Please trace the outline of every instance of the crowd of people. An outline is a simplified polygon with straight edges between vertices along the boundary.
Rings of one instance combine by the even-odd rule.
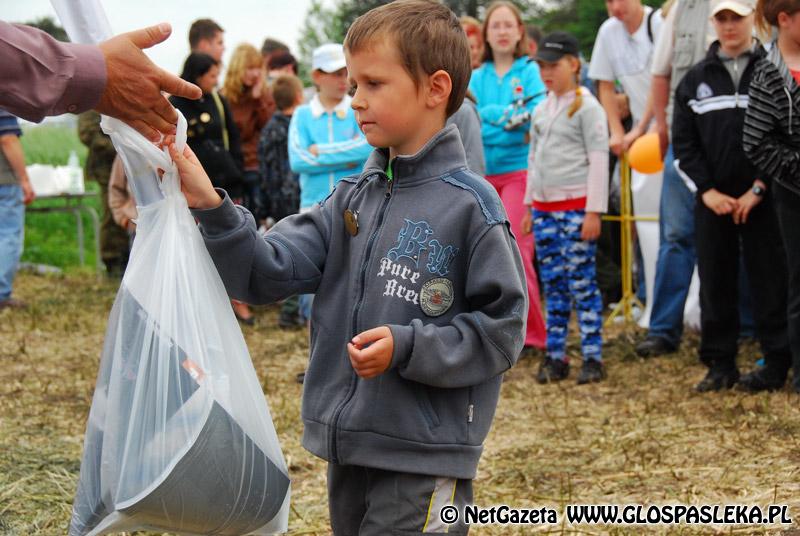
[[[406,520],[436,530],[437,520],[419,516],[439,501],[471,502],[474,471],[496,407],[502,374],[525,354],[542,353],[537,381],[550,384],[570,377],[566,340],[573,308],[577,313],[582,362],[577,384],[601,381],[606,375],[601,351],[605,291],[598,280],[598,244],[603,232],[602,215],[613,208],[617,162],[645,132],[657,132],[664,157],[663,176],[633,176],[636,211],[648,203],[636,194],[658,184],[659,246],[645,298],[651,311],[647,336],[635,346],[639,356],[652,357],[676,351],[682,337],[684,308],[695,266],[699,269],[701,310],[699,358],[709,369],[695,389],[702,392],[738,387],[749,392],[782,389],[794,365],[794,390],[800,392],[800,256],[797,249],[800,207],[800,115],[794,109],[800,90],[800,0],[668,0],[660,10],[643,6],[640,0],[606,0],[609,16],[598,32],[588,66],[575,36],[558,31],[542,36],[510,1],[494,1],[480,20],[456,17],[446,6],[424,0],[400,0],[367,12],[350,27],[344,43],[326,43],[312,53],[310,93],[297,76],[298,64],[285,45],[268,38],[260,51],[246,43],[236,47],[219,84],[225,32],[217,22],[202,18],[192,25],[181,81],[164,73],[145,91],[156,114],[132,117],[126,97],[99,91],[81,106],[126,119],[147,136],[162,132],[181,177],[184,193],[242,323],[253,321],[247,303],[282,301],[281,327],[310,325],[311,351],[303,402],[304,446],[328,461],[331,520],[335,533],[379,534],[388,525],[380,506],[409,509]],[[121,164],[112,162],[107,173],[97,160],[112,154],[93,114],[81,118],[81,138],[90,148],[89,168],[98,172],[122,238],[108,240],[107,266],[120,266],[137,218]],[[0,163],[0,194],[16,207],[33,196],[18,160],[3,142]],[[25,117],[79,110],[69,86],[37,107],[26,101],[0,98],[0,106]],[[750,317],[765,363],[740,376],[735,357]],[[100,46],[109,65],[142,62],[128,44],[141,48],[147,37],[137,33]],[[164,90],[188,121],[188,148],[180,154],[171,142],[175,118],[153,94]],[[0,41],[34,39],[29,32],[1,23]],[[12,116],[0,115],[0,139],[20,135]],[[165,38],[167,30],[148,29],[151,42]],[[66,51],[90,63],[92,50]],[[120,71],[109,67],[105,84],[115,84]],[[16,208],[3,213],[4,221],[20,220]],[[10,281],[0,299],[9,304]],[[3,178],[17,175],[19,187]],[[124,62],[113,54],[127,49]]]
[[[458,129],[471,170],[484,177],[500,196],[523,261],[529,304],[523,354],[544,354],[537,378],[542,383],[564,380],[570,374],[566,340],[572,308],[576,310],[584,362],[577,383],[599,381],[606,375],[601,360],[603,307],[619,296],[617,282],[602,275],[618,268],[612,241],[597,239],[611,231],[599,216],[617,207],[619,160],[639,137],[652,130],[659,134],[664,156],[664,175],[632,174],[635,211],[659,211],[658,251],[641,241],[638,255],[639,297],[648,304],[649,330],[635,348],[642,358],[671,353],[679,346],[684,325],[684,309],[695,267],[700,271],[701,333],[700,358],[710,371],[697,390],[716,390],[737,384],[750,391],[780,388],[794,362],[800,369],[797,278],[790,277],[798,260],[781,238],[793,237],[792,147],[773,140],[775,129],[792,130],[792,72],[783,58],[794,51],[791,0],[762,1],[757,10],[755,0],[667,1],[661,10],[642,5],[641,0],[606,0],[609,18],[599,29],[589,63],[584,60],[575,37],[561,31],[545,36],[510,2],[493,2],[480,20],[462,16],[472,71],[465,100],[446,120]],[[239,44],[223,67],[224,29],[215,20],[199,19],[189,29],[189,52],[179,78],[201,89],[200,99],[173,94],[168,101],[188,120],[188,143],[215,184],[252,213],[262,233],[289,214],[307,212],[326,198],[342,178],[359,173],[372,150],[354,114],[343,45],[330,42],[313,51],[310,89],[298,77],[298,63],[287,45],[267,37],[260,51],[248,43]],[[99,113],[90,110],[80,115],[79,135],[89,150],[86,177],[99,183],[105,204],[101,236],[102,259],[110,273],[123,274],[135,230],[136,206],[110,140],[99,128]],[[735,362],[739,338],[754,335],[762,342],[765,365],[740,378]],[[278,324],[285,329],[309,324],[313,295],[305,294],[284,300]],[[759,60],[771,61],[778,71],[758,101],[780,108],[748,109],[750,82],[758,73]],[[4,185],[17,176],[27,203],[34,197],[24,171],[13,172],[14,150],[3,152]],[[1,304],[16,305],[10,294],[14,263],[4,269]],[[239,321],[252,325],[255,318],[245,302],[231,301]],[[10,114],[3,147],[12,147],[19,133]],[[756,16],[760,17],[762,34],[776,33],[774,42],[762,44],[756,36]],[[3,240],[9,258],[18,257],[20,240]],[[8,228],[10,237],[19,237],[18,224]],[[749,126],[740,140],[746,112]],[[21,206],[15,189],[13,206]]]

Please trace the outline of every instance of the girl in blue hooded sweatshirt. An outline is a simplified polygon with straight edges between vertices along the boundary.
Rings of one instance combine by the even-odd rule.
[[[545,348],[545,326],[541,310],[538,284],[533,262],[534,242],[532,233],[523,234],[521,224],[527,209],[524,204],[528,162],[529,141],[527,136],[530,114],[547,93],[541,78],[538,65],[528,58],[528,41],[521,13],[515,5],[504,0],[492,2],[487,10],[483,28],[484,48],[484,63],[473,71],[469,87],[476,98],[481,121],[487,173],[486,178],[499,193],[512,226],[524,264],[530,305],[527,320],[526,347]]]

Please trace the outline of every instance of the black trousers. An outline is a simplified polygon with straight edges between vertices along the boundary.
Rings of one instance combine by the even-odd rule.
[[[766,366],[782,376],[788,371],[791,361],[787,330],[787,274],[786,259],[772,199],[768,195],[751,211],[746,224],[735,225],[731,215],[717,216],[698,198],[695,209],[696,223],[695,227],[698,264],[700,278],[701,322],[700,358],[705,364],[717,368],[734,368],[740,327],[738,291],[740,252],[743,258],[752,299],[756,336],[764,353]]]
[[[774,200],[786,255],[789,276],[787,308],[788,324],[788,332],[793,362],[794,378],[794,390],[800,390],[800,196],[774,182],[773,190]]]

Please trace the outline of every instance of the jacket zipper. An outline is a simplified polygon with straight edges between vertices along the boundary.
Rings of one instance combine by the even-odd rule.
[[[387,189],[381,206],[379,212],[376,226],[374,231],[368,240],[366,253],[364,263],[362,264],[360,276],[360,287],[359,298],[353,310],[351,332],[353,337],[357,335],[358,323],[358,314],[364,298],[366,282],[366,274],[369,260],[372,255],[372,250],[377,237],[382,227],[385,214],[389,203],[391,199],[393,180],[387,179]],[[357,384],[357,376],[354,370],[351,377],[347,395],[334,412],[330,427],[329,442],[329,448],[332,463],[339,463],[336,438],[338,423],[344,409],[354,396]]]

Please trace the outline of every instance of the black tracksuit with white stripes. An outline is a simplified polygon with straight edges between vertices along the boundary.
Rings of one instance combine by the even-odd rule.
[[[762,173],[771,177],[773,181],[772,192],[784,245],[789,273],[787,314],[788,318],[788,330],[793,359],[795,391],[800,392],[800,88],[783,60],[778,44],[774,42],[767,56],[756,62],[749,91],[750,103],[746,114],[743,135],[743,147],[746,154]]]
[[[732,78],[719,56],[719,42],[714,42],[707,57],[688,72],[676,89],[672,137],[677,169],[683,178],[697,185],[698,197],[695,210],[696,245],[701,285],[701,336],[700,357],[703,362],[717,369],[734,369],[739,329],[738,302],[738,272],[740,251],[743,256],[751,291],[756,331],[770,369],[785,377],[790,361],[786,322],[786,266],[773,204],[768,195],[751,211],[746,223],[736,225],[731,215],[718,216],[703,203],[701,194],[713,188],[736,199],[746,193],[758,177],[769,186],[769,177],[763,177],[745,155],[742,146],[742,132],[749,99],[748,92],[754,65],[766,53],[759,44],[755,47],[736,87]]]

